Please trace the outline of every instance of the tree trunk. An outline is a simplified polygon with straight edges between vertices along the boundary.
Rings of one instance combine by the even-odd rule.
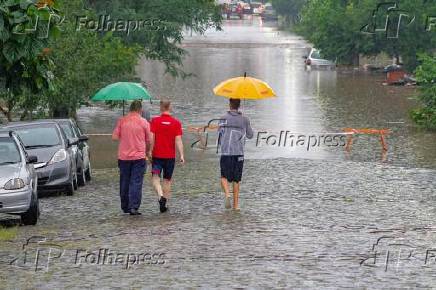
[[[356,67],[358,67],[360,63],[359,58],[359,53],[355,52],[353,52],[351,58],[351,64]]]
[[[69,118],[69,112],[68,108],[64,107],[56,107],[58,108],[54,108],[52,111],[53,118]]]
[[[7,118],[8,122],[12,121],[11,120],[11,115],[9,111],[4,108],[0,106],[0,110],[5,117]]]

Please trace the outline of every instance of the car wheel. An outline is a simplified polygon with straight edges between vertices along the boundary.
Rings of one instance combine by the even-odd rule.
[[[86,181],[91,181],[92,177],[92,171],[91,164],[89,161],[89,165],[88,168],[85,173]]]
[[[74,187],[74,178],[72,177],[68,185],[66,186],[65,191],[66,195],[71,196],[73,195],[75,190]]]
[[[32,194],[31,203],[29,208],[28,211],[27,211],[21,215],[21,221],[23,225],[36,225],[38,220],[39,214],[39,201],[37,197],[34,197],[36,196]]]
[[[78,185],[81,186],[85,186],[86,182],[86,176],[85,171],[82,167],[79,173],[78,174]]]
[[[76,171],[74,175],[73,184],[74,190],[77,190],[78,188],[78,178],[77,173]]]

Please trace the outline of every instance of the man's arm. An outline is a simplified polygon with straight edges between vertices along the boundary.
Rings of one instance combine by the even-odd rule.
[[[147,150],[146,155],[146,156],[150,158],[151,156],[152,151],[151,144],[151,136],[150,125],[147,121],[145,128],[145,141]]]
[[[120,126],[120,122],[121,124],[120,120],[118,120],[115,128],[112,135],[112,140],[115,141],[119,140],[120,138],[120,132],[121,134]]]
[[[148,147],[149,149],[147,153],[148,158],[150,159],[152,158],[152,154],[155,143],[155,134],[152,132],[150,132],[149,147]]]
[[[176,137],[176,145],[180,158],[180,162],[183,163],[185,162],[184,157],[184,148],[183,144],[182,137],[181,135],[177,136]]]

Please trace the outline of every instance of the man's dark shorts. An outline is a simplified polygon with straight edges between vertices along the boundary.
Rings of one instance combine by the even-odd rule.
[[[174,171],[175,165],[175,158],[165,159],[167,158],[153,158],[152,161],[152,174],[154,175],[158,175],[163,178],[167,180],[171,180]]]
[[[220,161],[221,173],[221,177],[227,178],[226,179],[230,182],[240,182],[242,178],[243,167],[244,161],[244,155],[228,156],[222,155]]]

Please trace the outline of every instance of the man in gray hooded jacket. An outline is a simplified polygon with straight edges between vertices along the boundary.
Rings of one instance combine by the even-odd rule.
[[[248,118],[244,116],[239,110],[240,106],[240,99],[229,99],[230,111],[220,119],[219,126],[219,146],[221,154],[220,162],[221,172],[221,185],[225,194],[226,201],[225,206],[227,208],[231,208],[229,186],[229,182],[233,184],[233,207],[235,210],[239,210],[239,200],[240,184],[242,177],[244,158],[244,153],[245,139],[253,139],[253,131]]]

